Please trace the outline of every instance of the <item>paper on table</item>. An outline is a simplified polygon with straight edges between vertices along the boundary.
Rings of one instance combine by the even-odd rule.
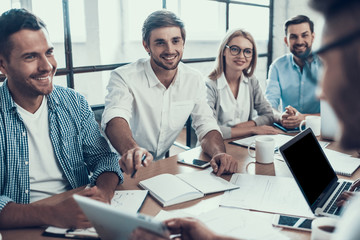
[[[126,190],[124,191],[115,191],[114,196],[111,201],[111,205],[118,209],[129,212],[137,213],[141,207],[148,193],[148,190]],[[97,238],[98,236],[94,228],[80,229],[76,229],[72,230],[67,228],[61,228],[50,226],[45,229],[45,234],[62,235],[68,237],[80,236]]]
[[[302,216],[315,218],[311,210],[307,204],[296,183],[293,178],[280,177],[260,175],[254,175],[237,173],[232,175],[231,182],[241,187],[231,191],[226,191],[220,204],[221,206],[234,207],[261,211],[289,215]]]
[[[360,164],[360,159],[358,158],[351,157],[351,155],[346,154],[342,153],[332,150],[328,149],[324,149],[324,153],[325,153],[331,165],[336,173],[342,175],[346,176],[350,176],[359,168]]]
[[[196,172],[197,173],[187,173],[177,174],[176,176],[180,178],[191,185],[193,187],[205,194],[207,194],[219,192],[226,190],[237,188],[239,188],[237,186],[220,177],[216,176],[213,172],[212,168],[210,168],[205,170]]]
[[[242,239],[256,239],[279,240],[287,240],[290,239],[278,231],[279,230],[272,227],[272,223],[273,215],[264,213],[255,212],[239,209],[219,207],[206,213],[200,215],[199,218],[207,227],[218,234]]]
[[[274,135],[255,135],[250,137],[244,138],[230,142],[231,143],[233,144],[242,146],[247,147],[253,142],[255,141],[255,138],[265,136],[273,138],[275,141],[275,149],[273,150],[278,150],[278,148],[293,138],[294,136],[282,134],[278,134]],[[320,144],[322,148],[325,148],[329,143],[330,142],[320,141],[319,140],[319,144]]]

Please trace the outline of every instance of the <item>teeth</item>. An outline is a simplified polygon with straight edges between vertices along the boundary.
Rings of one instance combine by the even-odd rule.
[[[174,57],[163,57],[167,60],[170,60],[175,59],[176,56],[172,56]]]
[[[46,80],[50,77],[44,77],[42,78],[34,78],[37,80]]]

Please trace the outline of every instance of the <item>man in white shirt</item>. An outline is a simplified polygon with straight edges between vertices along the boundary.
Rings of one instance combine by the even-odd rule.
[[[206,88],[200,73],[180,62],[183,52],[185,40],[185,31],[183,23],[174,13],[164,10],[160,10],[149,15],[143,26],[143,45],[150,57],[149,59],[141,59],[136,62],[114,70],[107,88],[109,92],[105,100],[105,108],[102,119],[102,127],[114,148],[121,154],[120,167],[128,174],[141,167],[141,159],[145,156],[143,165],[147,166],[153,159],[157,160],[163,158],[183,128],[187,119],[191,115],[194,128],[204,151],[211,157],[211,165],[216,173],[220,175],[225,172],[237,172],[237,162],[229,155],[225,153],[225,148],[220,131],[206,100]]]

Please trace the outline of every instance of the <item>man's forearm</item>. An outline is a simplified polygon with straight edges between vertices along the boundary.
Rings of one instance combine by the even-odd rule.
[[[109,195],[109,196],[113,196],[113,194],[116,188],[119,183],[119,178],[117,174],[113,172],[104,172],[97,178],[96,182],[96,186],[101,190]]]
[[[50,224],[51,214],[51,206],[38,205],[32,204],[17,204],[13,202],[9,202],[3,209],[0,213],[0,229],[19,228],[28,227],[32,227],[46,225]],[[52,216],[55,217],[57,216]]]
[[[219,153],[225,153],[226,151],[224,141],[221,135],[218,131],[214,130],[212,130],[205,135],[201,141],[201,146],[204,152],[208,154],[211,157]]]
[[[122,155],[130,149],[134,148],[138,146],[134,139],[133,139],[131,130],[129,126],[129,125],[125,119],[118,117],[112,119],[108,122],[106,127],[105,132],[113,147]]]

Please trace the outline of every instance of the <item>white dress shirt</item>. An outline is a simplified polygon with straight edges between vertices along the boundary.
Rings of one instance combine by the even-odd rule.
[[[140,59],[138,61],[116,69],[111,73],[111,77],[107,87],[108,93],[105,99],[105,109],[102,118],[102,128],[105,130],[107,122],[116,117],[124,118],[129,124],[134,138],[138,145],[146,149],[153,154],[155,160],[163,158],[182,130],[190,114],[192,118],[192,125],[200,141],[210,130],[220,130],[206,99],[206,87],[201,73],[191,68],[180,62],[178,66],[178,71],[171,85],[166,89],[156,76],[150,65],[150,59]]]

